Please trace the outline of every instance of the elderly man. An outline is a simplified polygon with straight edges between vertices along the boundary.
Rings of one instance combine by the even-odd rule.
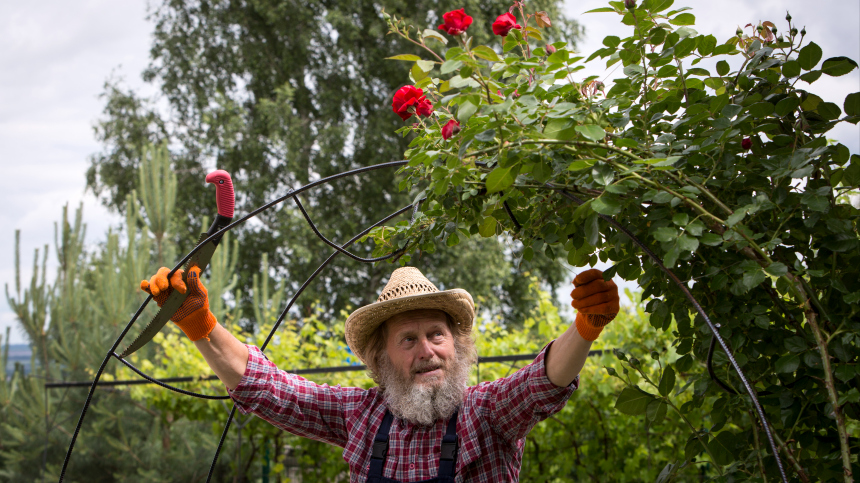
[[[187,288],[180,275],[168,280],[166,267],[140,286],[162,303],[172,288],[191,292],[173,319],[193,341],[243,413],[252,413],[291,433],[343,447],[343,457],[349,465],[351,482],[383,483],[414,482],[437,483],[518,481],[526,435],[538,422],[561,410],[578,384],[578,376],[594,340],[619,311],[618,287],[611,281],[604,281],[600,270],[587,270],[573,280],[572,304],[578,311],[575,324],[544,348],[534,361],[509,377],[468,387],[468,374],[477,357],[471,333],[475,306],[469,293],[461,289],[439,291],[416,267],[395,269],[377,302],[357,309],[346,321],[346,337],[349,347],[367,366],[378,387],[367,389],[313,384],[304,378],[278,370],[257,347],[242,344],[217,322],[209,310],[207,293],[200,281],[196,266],[189,271]]]

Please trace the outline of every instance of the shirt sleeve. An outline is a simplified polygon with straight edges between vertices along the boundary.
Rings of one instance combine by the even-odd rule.
[[[345,418],[350,406],[364,398],[367,391],[362,389],[337,386],[319,385],[307,380],[300,376],[280,370],[255,346],[248,344],[249,356],[245,372],[237,387],[232,390],[228,389],[229,394],[242,414],[252,413],[272,424],[293,434],[343,447],[347,444],[347,431]]]
[[[549,380],[546,374],[545,356],[552,344],[551,341],[538,355],[533,362],[507,377],[477,385],[474,395],[480,400],[476,401],[485,413],[492,428],[507,441],[512,444],[525,437],[536,424],[562,409],[572,394],[579,387],[579,375],[567,387],[558,387]]]

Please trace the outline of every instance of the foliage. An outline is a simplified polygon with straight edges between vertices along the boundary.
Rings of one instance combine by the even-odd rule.
[[[661,372],[638,371],[658,386],[670,370],[681,374],[707,358],[711,331],[656,261],[644,255],[629,237],[599,215],[613,217],[650,248],[706,308],[760,397],[789,472],[805,482],[812,478],[851,480],[857,466],[860,395],[856,389],[860,351],[858,210],[844,194],[858,192],[860,156],[825,135],[838,122],[860,122],[859,93],[849,95],[841,107],[824,101],[807,89],[823,75],[841,76],[858,67],[854,59],[828,58],[790,21],[781,33],[768,21],[723,42],[693,29],[695,18],[688,8],[672,9],[672,0],[626,1],[595,10],[619,16],[624,36],[606,36],[603,47],[583,60],[562,41],[544,45],[543,32],[516,2],[521,29],[509,30],[500,52],[476,38],[491,25],[475,21],[467,32],[440,51],[420,37],[424,57],[388,57],[413,63],[409,78],[435,105],[435,113],[397,131],[412,136],[401,189],[427,199],[414,223],[403,222],[373,231],[377,255],[402,247],[420,255],[476,238],[510,237],[521,244],[523,258],[566,256],[572,266],[594,265],[599,260],[614,263],[605,274],[639,282],[655,334],[670,333],[680,358]],[[740,394],[726,393],[697,367],[692,399],[674,411],[662,387],[628,388],[617,404],[632,414],[670,414],[674,419],[705,410],[711,417],[707,456],[721,476],[748,479],[778,475],[761,427],[750,416],[751,402],[722,350],[713,356],[716,373]],[[599,58],[622,67],[624,76],[605,86],[594,78],[576,79],[584,63]],[[671,462],[658,481],[668,481],[689,465],[690,453]],[[390,15],[390,32],[411,39],[400,18]],[[440,128],[451,120],[459,121],[460,131],[446,140]],[[689,438],[702,437],[700,429],[690,429]],[[570,195],[585,200],[581,205],[569,201]]]
[[[107,206],[123,213],[127,193],[134,189],[144,144],[169,142],[180,188],[174,211],[174,240],[180,253],[190,250],[203,226],[202,219],[215,213],[211,192],[200,189],[205,171],[215,165],[234,174],[239,216],[309,181],[351,169],[399,159],[409,142],[393,133],[401,121],[388,110],[389,96],[407,72],[403,65],[385,60],[383,54],[394,49],[417,53],[419,48],[396,36],[387,36],[382,10],[395,12],[421,25],[440,23],[440,13],[454,5],[451,1],[304,2],[300,5],[272,0],[248,2],[191,2],[168,0],[155,3],[150,15],[154,25],[151,64],[143,76],[161,92],[157,99],[143,99],[112,81],[105,86],[104,113],[95,130],[103,149],[92,157],[87,186],[102,197]],[[312,235],[297,209],[290,202],[235,230],[243,254],[236,264],[243,287],[259,272],[264,254],[279,277],[293,293],[331,250]],[[364,228],[411,202],[411,197],[396,190],[400,177],[391,169],[345,179],[302,195],[302,202],[327,238],[343,243]],[[506,311],[516,319],[526,308],[521,299],[521,269],[505,256],[504,246],[496,239],[471,241],[458,253],[440,253],[422,258],[422,267],[429,276],[495,299],[492,310]],[[387,267],[362,264],[341,257],[310,287],[295,309],[298,316],[309,315],[314,300],[333,318],[347,305],[363,305],[376,299],[376,289],[388,274]],[[575,22],[561,19],[559,0],[537,0],[533,3],[556,18],[552,37],[573,43],[582,31]],[[464,5],[478,22],[487,22],[505,2],[470,0]],[[542,257],[526,268],[543,272],[548,283],[561,284],[562,276],[556,265]],[[251,290],[239,292],[246,324],[254,324]],[[372,244],[358,244],[351,250],[368,257]],[[166,101],[170,114],[159,112],[157,100]],[[491,41],[489,32],[481,40]]]
[[[45,388],[45,382],[91,381],[106,352],[144,298],[138,287],[141,279],[151,273],[159,257],[175,252],[167,228],[156,213],[170,213],[170,197],[156,199],[157,183],[141,183],[145,199],[153,200],[139,218],[140,204],[134,191],[128,195],[129,210],[121,232],[108,231],[105,242],[87,253],[85,246],[83,215],[80,207],[71,217],[66,206],[56,227],[55,248],[58,268],[55,276],[49,276],[47,267],[48,247],[36,252],[29,286],[21,285],[19,253],[16,245],[16,277],[12,291],[7,284],[6,297],[33,351],[35,361],[29,374],[18,367],[10,380],[0,380],[0,466],[0,481],[24,481],[57,480],[69,442],[86,398],[88,387]],[[205,476],[215,444],[196,422],[139,404],[125,392],[102,386],[97,390],[65,476],[68,482],[165,481],[166,474],[178,481],[193,481]],[[170,168],[163,156],[150,156],[143,162],[144,172],[163,171],[158,182],[170,180]],[[103,381],[115,380],[118,363],[108,363]],[[218,277],[218,267],[224,266],[216,255],[212,265],[213,277]],[[156,352],[149,346],[140,353],[151,358]],[[230,286],[215,279],[212,286]],[[158,244],[158,236],[167,233],[167,238]],[[218,254],[225,257],[230,250],[222,249]],[[143,321],[155,314],[149,309]],[[151,145],[147,152],[159,151]]]

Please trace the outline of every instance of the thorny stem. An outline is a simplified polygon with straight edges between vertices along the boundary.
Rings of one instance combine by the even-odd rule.
[[[838,402],[839,398],[836,389],[826,341],[818,324],[818,315],[810,303],[812,296],[804,301],[804,310],[807,322],[812,331],[816,341],[822,361],[825,383],[838,431],[844,478],[845,483],[850,483],[854,481],[851,466],[851,459],[848,435],[843,412]],[[798,279],[803,283],[802,277],[797,277],[793,274],[789,274],[791,278]]]
[[[753,426],[752,432],[753,430],[754,442],[755,448],[763,483],[767,483],[767,480],[764,467],[763,459],[761,454],[761,450],[757,424],[756,419],[753,415],[752,412],[748,411],[748,415]]]
[[[809,479],[805,472],[788,448],[784,441],[779,437],[777,432],[771,428],[771,432],[778,445],[794,468],[797,473],[799,478],[805,483],[809,483]]]

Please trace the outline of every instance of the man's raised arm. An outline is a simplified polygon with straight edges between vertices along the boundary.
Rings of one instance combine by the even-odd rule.
[[[618,288],[613,281],[604,281],[601,270],[591,269],[579,274],[573,281],[575,288],[571,293],[573,307],[578,310],[575,324],[569,327],[552,345],[546,355],[546,366],[547,378],[554,384],[561,387],[569,385],[580,372],[585,362],[592,344],[602,330],[620,311]]]

